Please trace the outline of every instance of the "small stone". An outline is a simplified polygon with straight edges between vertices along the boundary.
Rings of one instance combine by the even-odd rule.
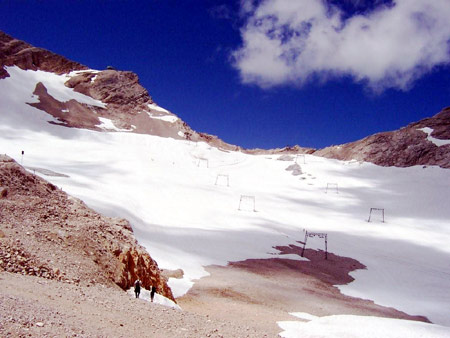
[[[7,188],[3,187],[0,187],[0,198],[6,198],[8,194],[8,192]]]
[[[36,325],[38,327],[43,327],[44,325],[44,323],[42,322],[37,322]]]

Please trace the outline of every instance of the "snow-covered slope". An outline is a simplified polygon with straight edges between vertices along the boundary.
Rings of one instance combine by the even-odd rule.
[[[368,267],[352,274],[356,281],[339,288],[345,294],[373,300],[378,304],[394,307],[407,313],[427,316],[434,323],[450,326],[450,210],[449,206],[450,170],[436,167],[385,168],[366,163],[333,160],[307,155],[297,159],[304,173],[298,177],[285,170],[294,161],[280,161],[276,155],[250,155],[239,152],[225,152],[201,142],[193,142],[125,132],[106,133],[63,127],[47,123],[52,117],[28,104],[36,101],[33,92],[37,81],[52,83],[50,87],[62,102],[70,97],[97,105],[102,104],[63,86],[59,75],[22,71],[19,77],[11,76],[0,81],[0,152],[8,154],[26,167],[41,168],[66,175],[46,176],[48,180],[69,193],[80,198],[99,212],[129,219],[135,231],[136,236],[162,268],[183,269],[185,273],[183,280],[171,279],[170,284],[176,297],[184,294],[196,279],[206,275],[203,266],[253,258],[273,257],[277,252],[272,246],[293,244],[304,239],[304,230],[328,233],[328,250],[334,253],[356,259]],[[370,208],[384,208],[386,222],[382,222],[378,213],[372,214],[372,222],[367,222]],[[322,249],[323,241],[310,238],[307,246]],[[339,191],[326,190],[327,183],[337,183]],[[298,256],[288,256],[293,259],[303,259]]]

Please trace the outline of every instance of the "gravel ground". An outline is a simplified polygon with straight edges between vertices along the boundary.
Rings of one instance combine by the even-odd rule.
[[[26,337],[30,336],[49,337],[61,336],[72,337],[268,337],[264,330],[226,320],[222,320],[205,315],[170,308],[138,299],[131,298],[127,293],[118,288],[107,287],[99,285],[87,287],[39,277],[2,272],[0,276],[0,337]]]

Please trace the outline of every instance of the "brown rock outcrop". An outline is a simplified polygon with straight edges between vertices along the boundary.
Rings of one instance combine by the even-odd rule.
[[[68,73],[73,70],[79,70],[88,69],[87,67],[76,62],[67,59],[61,56],[44,49],[35,47],[23,41],[14,38],[5,33],[0,31],[0,79],[9,76],[4,66],[12,66],[16,65],[22,69],[41,70],[51,72],[58,74]]]
[[[151,258],[144,248],[137,243],[127,220],[105,217],[89,208],[81,201],[68,195],[57,187],[41,178],[30,173],[10,158],[0,154],[0,185],[8,190],[8,195],[0,200],[0,229],[4,236],[0,240],[0,268],[6,271],[60,280],[65,282],[85,285],[100,284],[112,286],[117,285],[124,289],[130,288],[138,277],[146,289],[155,284],[157,292],[173,300],[173,295],[165,279],[161,274],[156,262]]]
[[[172,113],[166,111],[162,111],[155,108],[155,103],[145,88],[140,85],[138,76],[132,72],[111,70],[106,70],[102,71],[85,72],[75,76],[66,82],[66,86],[73,89],[77,92],[87,95],[106,104],[106,109],[92,108],[95,112],[90,114],[97,119],[97,123],[83,123],[82,125],[74,119],[67,121],[67,126],[81,127],[89,129],[100,130],[98,126],[100,122],[97,117],[103,117],[111,120],[115,126],[119,129],[125,130],[136,133],[147,134],[178,139],[190,139],[191,136],[196,134],[189,126]]]

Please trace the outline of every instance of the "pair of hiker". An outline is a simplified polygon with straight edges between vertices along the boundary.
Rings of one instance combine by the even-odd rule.
[[[139,298],[141,287],[141,282],[138,278],[135,283],[134,286],[134,290],[136,298]],[[150,293],[151,302],[153,302],[154,296],[156,291],[156,287],[152,285]]]

